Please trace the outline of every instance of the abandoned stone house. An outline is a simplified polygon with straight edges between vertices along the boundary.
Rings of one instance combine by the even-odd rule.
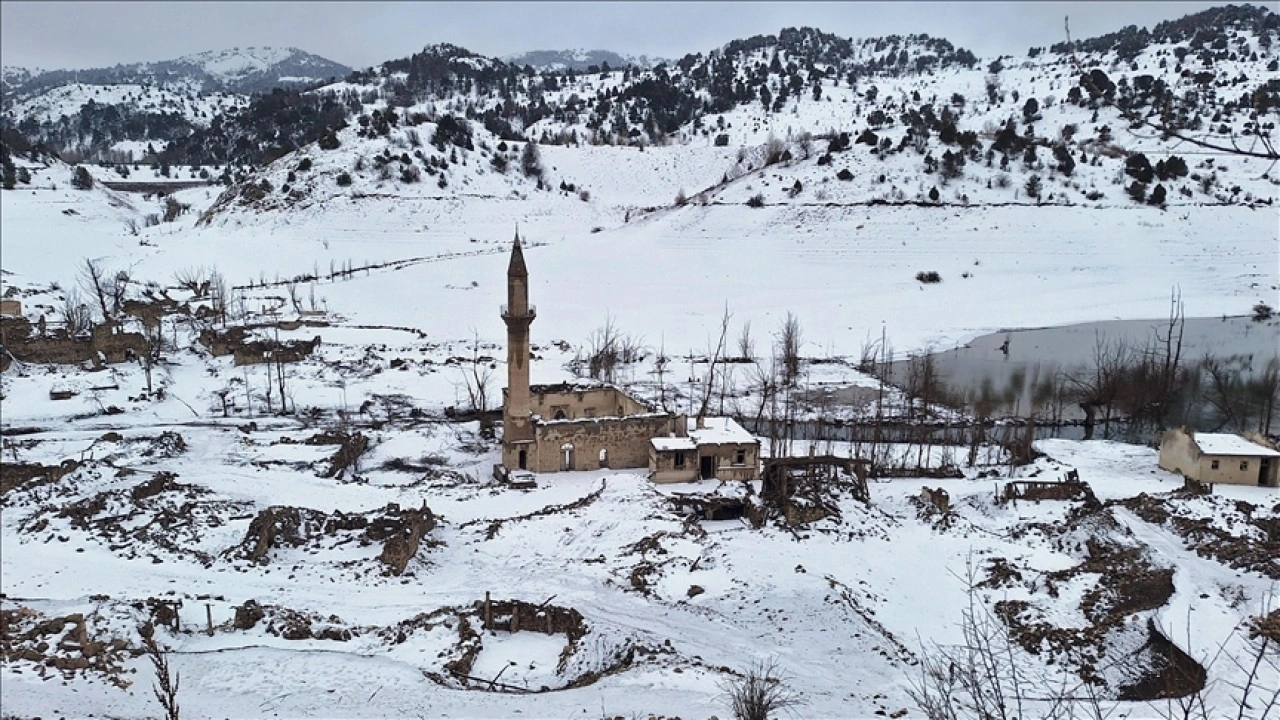
[[[754,480],[759,474],[760,442],[730,418],[689,418],[648,405],[610,384],[530,385],[530,327],[537,314],[528,297],[528,273],[518,234],[511,252],[508,270],[508,303],[501,308],[501,316],[507,326],[508,362],[508,384],[504,391],[501,477],[515,470],[539,473],[606,468],[647,468],[654,482],[687,482],[701,479]]]
[[[48,329],[43,320],[35,327],[24,317],[7,317],[0,321],[0,346],[5,349],[0,354],[0,371],[6,371],[13,360],[32,363],[72,364],[90,362],[99,367],[103,364],[114,364],[134,361],[147,353],[148,343],[141,333],[126,330],[121,322],[113,321],[99,324],[76,336],[71,336],[62,328]]]
[[[1248,438],[1233,434],[1197,433],[1185,428],[1174,428],[1162,434],[1158,460],[1158,467],[1203,483],[1220,483],[1274,487],[1280,486],[1280,452],[1262,437]]]

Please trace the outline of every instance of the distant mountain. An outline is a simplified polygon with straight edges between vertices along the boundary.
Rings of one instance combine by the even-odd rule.
[[[165,61],[89,69],[41,71],[10,67],[3,71],[3,109],[0,126],[17,130],[33,143],[43,143],[68,159],[115,162],[132,162],[153,157],[173,142],[223,119],[229,113],[248,104],[251,96],[279,89],[294,92],[349,75],[351,68],[295,48],[252,47],[199,53]]]
[[[76,70],[54,70],[36,73],[15,68],[11,79],[7,69],[4,91],[7,100],[27,99],[52,88],[75,83],[89,85],[145,85],[205,93],[216,92],[247,94],[269,91],[277,87],[295,87],[313,85],[347,75],[352,70],[346,66],[295,48],[250,47],[200,53],[165,61]]]
[[[628,65],[643,68],[650,68],[667,61],[660,58],[653,58],[643,55],[636,56],[624,55],[608,50],[579,50],[542,50],[532,51],[503,58],[506,62],[519,67],[530,66],[541,72],[559,72],[567,70],[584,71],[592,67],[603,69],[605,65],[612,69],[620,69]]]

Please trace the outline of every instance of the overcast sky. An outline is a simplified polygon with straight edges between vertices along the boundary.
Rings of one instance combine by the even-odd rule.
[[[985,58],[1024,53],[1030,46],[1045,46],[1064,39],[1063,18],[1070,15],[1073,38],[1087,37],[1117,30],[1127,25],[1149,26],[1227,2],[504,2],[312,2],[0,2],[0,61],[5,65],[68,69],[170,59],[195,52],[254,46],[293,46],[354,67],[365,67],[413,53],[432,43],[449,42],[485,55],[502,56],[531,50],[581,48],[673,58],[692,52],[705,52],[734,39],[777,32],[781,27],[807,25],[845,37],[923,33],[944,38]]]

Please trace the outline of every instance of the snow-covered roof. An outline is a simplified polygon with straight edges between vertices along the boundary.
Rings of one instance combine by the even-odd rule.
[[[661,451],[691,451],[696,450],[696,444],[692,438],[686,437],[658,437],[651,439],[651,443],[656,450]]]
[[[1256,456],[1275,457],[1280,457],[1280,452],[1271,449],[1234,434],[1204,433],[1194,433],[1194,440],[1204,455]]]
[[[696,418],[688,418],[688,434],[697,445],[708,444],[749,444],[757,442],[756,438],[730,417],[705,417],[703,428],[698,428]]]
[[[756,438],[730,417],[705,417],[702,429],[698,428],[696,418],[687,418],[687,437],[659,437],[651,439],[651,443],[655,449],[661,452],[678,451],[694,451],[701,445],[734,444],[753,444],[759,442]]]

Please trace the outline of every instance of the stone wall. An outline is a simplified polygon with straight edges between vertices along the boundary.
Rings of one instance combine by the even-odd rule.
[[[578,419],[628,416],[651,412],[650,410],[615,387],[607,387],[578,390],[568,389],[550,389],[546,386],[532,388],[530,399],[530,408],[533,413],[540,416],[545,420],[557,419],[557,412],[563,412],[565,419],[574,420]]]
[[[1179,428],[1175,428],[1166,431],[1162,437],[1157,463],[1160,468],[1199,480],[1199,450],[1186,431]]]
[[[1197,478],[1200,482],[1258,486],[1259,482],[1260,465],[1262,460],[1261,456],[1244,456],[1238,455],[1218,456],[1205,454],[1200,457]],[[1271,466],[1276,465],[1276,459],[1272,459]],[[1217,461],[1217,467],[1212,466]]]
[[[141,333],[124,331],[117,322],[95,326],[88,337],[70,337],[61,329],[53,330],[44,335],[33,335],[31,325],[23,318],[6,318],[0,326],[0,341],[13,357],[23,362],[61,364],[77,364],[89,361],[98,362],[99,352],[106,363],[119,363],[133,360],[143,356],[147,349],[147,341]]]
[[[701,457],[714,456],[715,478],[722,481],[745,480],[756,480],[759,475],[759,445],[755,443],[727,443],[725,444],[707,444],[699,445],[697,451],[697,468],[700,468]],[[741,450],[744,456],[743,463],[735,463],[737,452]]]
[[[682,468],[675,465],[676,451],[657,451],[650,442],[649,448],[650,454],[649,468],[650,472],[650,478],[653,482],[660,483],[692,482],[698,480],[697,450],[683,450],[683,456],[684,462]]]
[[[535,427],[536,441],[529,455],[528,470],[541,473],[562,471],[564,444],[573,444],[572,470],[594,470],[602,467],[617,468],[648,468],[650,439],[654,437],[666,436],[675,431],[675,416],[663,413],[622,418],[612,417],[593,419],[538,423]],[[600,462],[601,449],[606,451],[605,463]]]

